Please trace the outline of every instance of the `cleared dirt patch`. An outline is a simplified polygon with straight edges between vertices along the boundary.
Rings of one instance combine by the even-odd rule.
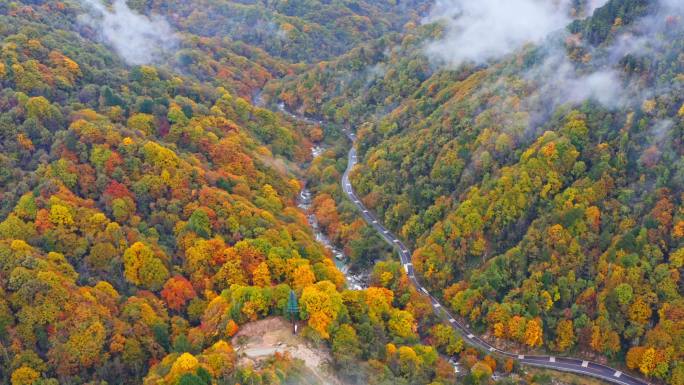
[[[291,324],[286,320],[280,317],[272,317],[266,319],[253,322],[242,325],[239,331],[232,339],[232,344],[237,352],[240,365],[251,363],[257,365],[262,360],[276,353],[289,353],[292,357],[302,360],[309,369],[325,384],[344,385],[331,371],[329,364],[332,360],[329,349],[313,347],[302,338],[292,334]]]

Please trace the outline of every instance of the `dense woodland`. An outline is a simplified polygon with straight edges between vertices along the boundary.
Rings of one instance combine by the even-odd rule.
[[[306,0],[297,1],[277,0],[247,0],[231,1],[209,0],[192,1],[182,0],[165,1],[155,0],[139,0],[128,2],[143,13],[151,9],[170,16],[173,23],[199,37],[211,37],[218,36],[240,42],[240,45],[257,47],[275,57],[294,63],[300,62],[313,63],[333,58],[348,51],[350,47],[369,40],[379,38],[388,32],[401,30],[404,24],[427,10],[429,2],[418,0],[351,1],[347,0],[326,1]]]
[[[0,382],[15,384],[171,384],[298,383],[308,377],[303,363],[280,354],[257,367],[240,367],[230,339],[244,322],[284,313],[291,290],[299,300],[303,336],[332,351],[334,368],[351,383],[454,383],[453,370],[441,353],[453,354],[464,349],[461,339],[434,319],[429,303],[412,288],[398,263],[389,261],[375,265],[370,289],[351,292],[324,247],[315,242],[304,213],[295,206],[303,175],[299,166],[309,162],[311,141],[320,140],[320,127],[306,126],[250,103],[248,98],[270,77],[297,68],[285,59],[274,59],[264,49],[287,56],[266,43],[263,48],[225,38],[196,36],[204,21],[179,16],[180,46],[163,64],[128,65],[106,45],[99,42],[95,30],[76,21],[85,10],[77,2],[0,2],[0,196]],[[465,351],[476,379],[489,377],[497,362],[474,351]],[[164,12],[145,3],[131,2],[148,12]],[[350,13],[340,4],[327,5],[334,12]],[[369,33],[372,37],[390,27],[390,22]],[[234,7],[240,5],[219,1],[210,3]],[[287,8],[282,12],[296,15],[300,10]]]
[[[458,334],[435,316],[428,299],[416,291],[391,251],[345,200],[339,183],[350,144],[339,129],[356,130],[361,161],[351,178],[364,202],[415,249],[412,261],[421,280],[475,330],[502,347],[521,352],[548,351],[602,361],[666,384],[684,385],[684,285],[680,277],[684,263],[684,92],[684,14],[653,0],[611,0],[588,18],[579,18],[542,44],[526,46],[508,57],[485,64],[444,68],[426,57],[424,45],[445,33],[442,24],[423,22],[431,1],[355,0],[316,1],[156,0],[105,1],[105,7],[163,19],[174,33],[170,47],[144,64],[130,62],[89,18],[88,1],[0,0],[0,382],[15,385],[91,384],[317,384],[303,361],[279,353],[255,366],[241,365],[231,339],[245,323],[272,316],[285,316],[291,291],[298,298],[301,333],[309,343],[332,352],[331,371],[348,384],[475,384],[550,383],[550,377],[522,373],[516,364],[467,347]],[[623,97],[609,104],[587,94],[567,101],[573,82],[557,78],[561,93],[545,85],[550,61],[563,59],[579,75],[617,68]],[[296,199],[304,183],[315,193],[311,208],[326,234],[348,254],[353,269],[369,273],[370,288],[350,291],[327,250],[317,241]],[[312,125],[261,105],[261,88],[267,107],[282,101],[290,111],[326,120]],[[649,42],[630,52],[623,43],[641,38]],[[456,379],[449,357],[461,362],[462,376]],[[327,149],[313,160],[313,144]],[[493,372],[508,375],[493,381]]]
[[[415,247],[412,260],[425,285],[441,295],[454,311],[497,345],[524,352],[549,351],[622,365],[650,379],[673,384],[684,384],[684,284],[680,278],[684,261],[684,142],[684,55],[684,14],[680,4],[665,1],[611,0],[587,19],[576,21],[538,45],[530,46],[487,65],[466,65],[446,69],[434,65],[424,54],[425,44],[444,33],[440,24],[408,25],[405,34],[392,34],[358,47],[335,60],[268,86],[271,97],[283,100],[292,109],[357,129],[362,162],[351,177],[356,190],[390,227]],[[621,98],[607,103],[589,95],[572,100],[562,98],[576,91],[571,80],[554,79],[547,66],[555,60],[570,63],[572,75],[593,74],[612,66],[617,72]],[[647,41],[627,50],[624,42]]]

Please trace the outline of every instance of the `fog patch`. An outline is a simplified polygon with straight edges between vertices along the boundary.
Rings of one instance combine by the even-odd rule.
[[[559,0],[555,1],[543,0],[437,0],[425,22],[439,21],[445,23],[445,33],[442,38],[427,45],[426,52],[429,58],[438,63],[456,67],[465,64],[482,64],[514,52],[527,44],[536,44],[542,42],[550,33],[564,28],[579,11],[572,9],[572,0]],[[589,0],[582,13],[591,13],[596,8],[606,3],[606,0]]]
[[[658,82],[656,78],[652,84],[645,85],[642,78],[631,75],[623,70],[625,58],[655,58],[664,56],[668,45],[668,34],[676,33],[684,27],[684,2],[677,0],[660,0],[654,13],[645,16],[619,31],[607,45],[596,47],[586,45],[582,46],[590,60],[585,63],[571,61],[566,52],[566,46],[560,43],[561,39],[548,39],[540,49],[544,50],[546,55],[541,64],[529,69],[525,76],[528,81],[538,85],[537,101],[543,106],[538,111],[550,112],[555,106],[566,103],[577,104],[587,99],[596,101],[608,108],[638,108],[644,101],[671,92],[682,85]],[[574,42],[575,38],[567,38],[566,44]]]
[[[99,36],[102,41],[113,48],[128,64],[135,65],[149,64],[157,61],[174,50],[178,44],[178,38],[168,22],[162,17],[158,15],[147,16],[138,13],[129,8],[124,0],[114,0],[110,9],[97,0],[80,0],[89,13],[79,16],[79,21],[98,31]]]
[[[623,98],[624,90],[623,82],[618,71],[610,67],[594,70],[588,70],[579,68],[567,58],[564,52],[557,50],[548,54],[541,64],[532,68],[523,75],[526,81],[534,85],[536,90],[533,105],[538,103],[547,116],[556,106],[569,103],[576,104],[588,99],[596,101],[607,107],[612,108],[618,107],[625,102]]]

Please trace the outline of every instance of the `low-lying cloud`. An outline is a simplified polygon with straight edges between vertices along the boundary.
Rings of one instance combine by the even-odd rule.
[[[458,66],[465,63],[482,64],[513,52],[527,44],[542,42],[551,32],[564,28],[578,11],[572,9],[572,0],[437,0],[427,19],[428,22],[441,21],[446,23],[446,31],[442,38],[429,44],[426,49],[428,56],[440,63],[445,63],[452,66]],[[596,8],[604,4],[607,0],[589,0],[585,6],[584,14],[590,13]]]
[[[562,37],[547,40],[539,49],[542,53],[540,62],[526,70],[524,78],[534,91],[524,102],[532,117],[532,124],[544,121],[553,113],[557,106],[565,104],[576,105],[586,100],[593,100],[610,109],[621,108],[640,109],[646,100],[653,100],[662,95],[680,93],[684,86],[679,82],[661,81],[657,78],[649,79],[625,69],[625,58],[632,57],[628,62],[646,60],[655,60],[665,65],[668,51],[672,49],[669,36],[680,34],[684,26],[684,2],[677,0],[659,0],[651,13],[618,30],[614,36],[603,45],[595,47],[574,39],[564,40],[571,44],[581,44],[588,61],[572,61],[568,55]],[[663,123],[656,126],[651,136],[661,145],[672,125]]]
[[[588,99],[594,100],[609,108],[618,107],[624,103],[624,82],[619,71],[614,68],[614,62],[603,60],[599,63],[583,66],[571,61],[568,57],[563,46],[549,44],[543,48],[542,61],[526,70],[523,77],[535,89],[537,94],[543,99],[543,104],[556,105],[568,103],[576,104]]]
[[[124,0],[114,0],[111,9],[106,7],[98,0],[81,0],[89,13],[80,17],[80,21],[97,30],[102,40],[113,48],[128,64],[137,65],[153,63],[175,48],[178,43],[178,39],[173,29],[163,17],[154,15],[149,17],[138,13],[130,9]]]
[[[633,78],[624,70],[622,62],[626,56],[639,57],[659,57],[668,44],[666,35],[684,27],[684,0],[658,0],[653,12],[618,30],[614,37],[604,45],[595,47],[570,36],[565,28],[574,18],[591,15],[595,9],[605,4],[607,0],[585,0],[581,10],[573,9],[574,0],[437,0],[428,21],[439,20],[446,24],[445,34],[439,39],[428,44],[425,52],[433,62],[453,68],[467,63],[480,65],[500,59],[519,50],[527,44],[534,44],[541,50],[540,61],[524,71],[523,77],[535,90],[525,104],[536,114],[543,117],[553,112],[556,106],[567,103],[576,104],[588,99],[596,101],[609,108],[640,105],[642,101],[670,91],[673,85],[654,84],[644,87],[640,78]],[[572,59],[567,54],[574,44],[580,45],[588,61]]]

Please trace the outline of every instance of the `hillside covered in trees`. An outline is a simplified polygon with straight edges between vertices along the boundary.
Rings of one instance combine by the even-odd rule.
[[[435,0],[168,0],[0,0],[0,383],[16,385],[97,384],[193,385],[321,383],[304,361],[280,352],[254,365],[241,360],[238,331],[247,323],[270,317],[286,317],[295,297],[300,336],[332,357],[326,369],[344,384],[549,384],[551,377],[519,367],[515,360],[471,348],[415,286],[391,250],[346,197],[340,184],[350,145],[345,133],[356,132],[359,162],[350,175],[356,193],[381,221],[411,246],[413,267],[422,284],[475,332],[494,345],[516,353],[580,357],[607,364],[661,384],[684,385],[684,164],[684,7],[679,0]],[[346,253],[352,271],[367,274],[369,287],[353,291],[307,219],[314,213],[321,230]],[[310,213],[302,210],[300,193],[305,185],[313,194]]]
[[[116,2],[106,6],[96,2],[0,1],[0,372],[0,382],[15,385],[42,384],[156,384],[315,383],[302,362],[280,354],[256,367],[238,365],[236,349],[228,342],[244,323],[267,316],[284,316],[291,291],[297,296],[303,336],[333,352],[333,369],[350,383],[454,383],[454,371],[439,352],[461,352],[464,344],[450,329],[441,328],[431,314],[430,304],[410,286],[398,263],[384,262],[375,266],[370,289],[347,291],[345,279],[321,244],[317,243],[303,213],[295,204],[303,176],[301,166],[311,160],[311,143],[320,140],[320,127],[301,124],[286,116],[250,104],[249,97],[271,77],[302,70],[297,62],[315,42],[291,40],[286,49],[268,41],[243,42],[204,28],[213,28],[198,11],[220,17],[219,9],[238,9],[286,29],[285,20],[302,30],[326,22],[324,29],[348,29],[350,37],[337,33],[329,48],[318,47],[320,55],[331,55],[364,36],[375,37],[397,26],[405,16],[389,2],[355,2],[352,8],[337,3],[307,2],[305,8],[213,1],[191,10],[192,2]],[[384,15],[388,22],[368,25],[368,15]],[[473,350],[467,354],[474,363],[484,358]],[[491,358],[481,371],[490,372],[497,363]]]
[[[673,384],[684,384],[684,284],[681,279],[684,251],[684,156],[684,45],[684,8],[679,1],[610,0],[590,10],[590,2],[573,2],[572,18],[532,44],[515,45],[516,33],[530,38],[529,32],[496,10],[475,9],[480,14],[511,28],[504,37],[493,27],[475,41],[467,41],[468,33],[485,30],[477,22],[435,17],[437,22],[409,25],[403,35],[390,35],[354,49],[337,59],[268,86],[270,98],[283,100],[291,109],[358,130],[361,163],[352,174],[353,185],[365,204],[377,212],[386,225],[415,247],[411,261],[422,281],[449,304],[450,308],[496,345],[524,352],[545,351],[619,364],[652,380]],[[512,50],[487,40],[487,34],[509,39]],[[471,43],[461,54],[454,42]],[[541,326],[541,334],[527,332]]]

